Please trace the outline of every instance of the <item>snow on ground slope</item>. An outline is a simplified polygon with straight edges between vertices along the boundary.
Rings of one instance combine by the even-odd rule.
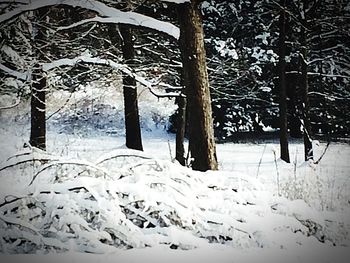
[[[287,164],[279,160],[278,144],[274,142],[263,142],[259,144],[218,144],[217,149],[221,171],[201,173],[192,171],[173,162],[174,151],[174,136],[164,132],[165,107],[153,103],[154,109],[159,108],[153,115],[146,115],[143,133],[145,153],[125,149],[122,128],[116,125],[117,132],[103,134],[104,129],[112,126],[109,121],[101,122],[96,131],[92,130],[86,131],[81,123],[72,130],[62,128],[77,114],[71,109],[60,112],[59,118],[52,117],[48,137],[48,149],[47,153],[22,147],[28,136],[28,119],[24,114],[1,115],[0,194],[0,249],[3,253],[0,258],[4,262],[39,262],[43,261],[68,262],[194,262],[348,262],[350,241],[350,194],[349,163],[350,149],[349,145],[332,143],[320,163],[316,165],[303,162],[303,146],[297,142],[291,144],[291,158],[295,163]],[[316,158],[321,155],[326,145],[322,143],[315,145]],[[117,104],[107,109],[102,119],[116,113]],[[94,106],[85,122],[89,123],[97,119]],[[23,253],[35,253],[29,256]],[[22,113],[26,110],[16,109]]]

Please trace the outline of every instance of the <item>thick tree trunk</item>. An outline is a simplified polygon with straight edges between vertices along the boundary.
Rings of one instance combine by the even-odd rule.
[[[288,133],[287,112],[287,103],[286,80],[286,63],[285,59],[286,51],[286,45],[285,41],[286,37],[285,26],[285,0],[282,0],[279,22],[279,61],[278,65],[279,79],[279,108],[280,130],[280,143],[281,159],[289,163],[290,161],[288,143]]]
[[[46,77],[41,66],[38,62],[34,67],[32,72],[31,95],[31,121],[30,142],[31,146],[36,147],[43,150],[46,150],[46,105],[45,101],[46,97]],[[42,28],[39,28],[37,24],[33,26],[36,27],[36,34],[34,38],[33,44],[35,49],[36,59],[39,60],[43,57],[40,48],[40,43],[45,40],[45,35]],[[36,11],[35,12],[36,18],[36,22],[39,22],[45,15],[47,11],[46,7]]]
[[[301,79],[300,84],[302,91],[302,97],[303,103],[302,107],[303,119],[303,127],[304,149],[305,161],[313,159],[313,154],[311,134],[311,129],[309,111],[310,106],[309,99],[308,84],[308,80],[307,71],[308,73],[307,64],[307,44],[306,31],[304,27],[302,27],[300,36],[301,36],[300,42],[301,44],[301,53],[300,57],[301,63]]]
[[[184,75],[184,83],[186,88],[186,92],[188,107],[189,141],[191,157],[193,159],[192,168],[199,171],[214,170],[218,169],[212,117],[212,112],[208,76],[206,61],[206,56],[204,44],[204,37],[201,14],[199,8],[200,0],[193,0],[189,3],[179,4],[178,9],[180,28],[180,45],[182,56]]]
[[[185,165],[186,164],[185,155],[184,142],[186,126],[186,98],[182,96],[181,96],[177,98],[178,110],[177,118],[176,123],[177,127],[176,136],[176,159],[181,165]]]
[[[45,101],[46,93],[45,88],[46,90],[46,78],[39,64],[37,64],[34,68],[32,75],[31,105],[31,123],[30,142],[31,146],[44,150],[46,149],[46,106]]]

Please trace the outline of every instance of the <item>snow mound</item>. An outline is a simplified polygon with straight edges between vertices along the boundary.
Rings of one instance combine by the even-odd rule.
[[[48,154],[35,149],[28,149],[17,153],[0,166],[0,178],[2,187],[0,209],[0,251],[6,253],[25,253],[74,251],[96,253],[105,253],[120,248],[124,249],[162,246],[185,250],[210,246],[222,246],[236,248],[261,248],[286,249],[309,245],[313,247],[323,246],[349,246],[350,215],[339,216],[330,212],[324,213],[314,210],[301,200],[292,201],[276,196],[269,192],[259,180],[242,174],[230,172],[196,172],[172,162],[157,159],[142,152],[126,149],[119,149],[102,155],[93,162]],[[28,184],[15,186],[9,177],[21,177],[20,182]]]

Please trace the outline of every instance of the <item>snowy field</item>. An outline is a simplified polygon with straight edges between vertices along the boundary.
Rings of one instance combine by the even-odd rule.
[[[28,109],[25,103],[16,108],[1,112],[0,177],[0,262],[248,262],[350,262],[350,145],[341,143],[331,143],[327,149],[325,143],[314,142],[316,160],[327,150],[318,164],[303,162],[303,145],[297,141],[290,144],[291,164],[287,164],[279,160],[279,141],[265,141],[242,144],[226,143],[217,145],[217,153],[220,167],[220,171],[195,172],[174,162],[175,148],[175,137],[165,131],[168,116],[175,108],[172,101],[152,99],[147,92],[140,93],[144,148],[144,153],[126,149],[124,145],[123,118],[120,93],[111,95],[107,89],[104,93],[89,89],[74,95],[66,106],[66,93],[51,94],[49,114],[65,105],[62,110],[50,118],[46,153],[23,146],[29,135]]]

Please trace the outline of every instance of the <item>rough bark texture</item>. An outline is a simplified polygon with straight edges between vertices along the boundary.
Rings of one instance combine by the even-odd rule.
[[[280,145],[281,159],[289,163],[290,161],[289,151],[288,144],[288,132],[287,111],[287,103],[286,80],[286,63],[285,59],[286,51],[286,46],[285,39],[286,41],[285,20],[286,22],[285,15],[285,9],[284,11],[285,4],[285,0],[281,0],[281,6],[282,8],[280,12],[279,23],[279,61],[278,65],[279,79],[279,108],[280,130]]]
[[[46,106],[45,102],[46,96],[46,77],[41,66],[38,62],[34,67],[32,73],[31,96],[31,121],[30,142],[31,146],[36,147],[43,150],[46,150]],[[41,56],[40,48],[39,46],[42,41],[44,41],[45,35],[42,29],[37,26],[37,32],[34,38],[33,43],[37,60],[40,60]],[[36,18],[37,22],[45,16],[47,10],[44,8],[36,11]]]
[[[125,117],[126,139],[126,146],[131,149],[139,150],[143,151],[141,132],[139,117],[137,92],[136,81],[133,77],[127,75],[123,75],[123,87],[124,103]],[[120,25],[119,27],[122,38],[122,48],[123,56],[125,63],[132,67],[134,62],[135,55],[132,31],[129,27],[124,25]]]
[[[180,27],[180,44],[182,56],[184,75],[184,82],[186,89],[186,93],[188,106],[189,140],[190,151],[192,160],[192,168],[199,171],[214,170],[218,168],[216,153],[216,149],[214,137],[211,102],[207,69],[206,62],[206,55],[204,45],[204,36],[202,24],[202,20],[199,5],[200,1],[193,0],[189,3],[185,3],[178,6],[178,11]]]
[[[181,165],[185,165],[186,164],[185,157],[184,140],[185,136],[186,124],[186,98],[181,96],[177,98],[178,109],[177,120],[176,143],[176,159]]]
[[[302,95],[303,103],[302,107],[303,119],[303,127],[304,149],[305,161],[313,159],[313,151],[312,146],[311,133],[310,135],[311,129],[309,111],[310,106],[309,99],[308,89],[307,62],[306,63],[307,55],[307,40],[306,31],[304,27],[302,27],[300,36],[301,50],[300,61],[301,59],[301,79],[300,84],[302,91]],[[304,21],[303,25],[306,26],[306,21]]]

